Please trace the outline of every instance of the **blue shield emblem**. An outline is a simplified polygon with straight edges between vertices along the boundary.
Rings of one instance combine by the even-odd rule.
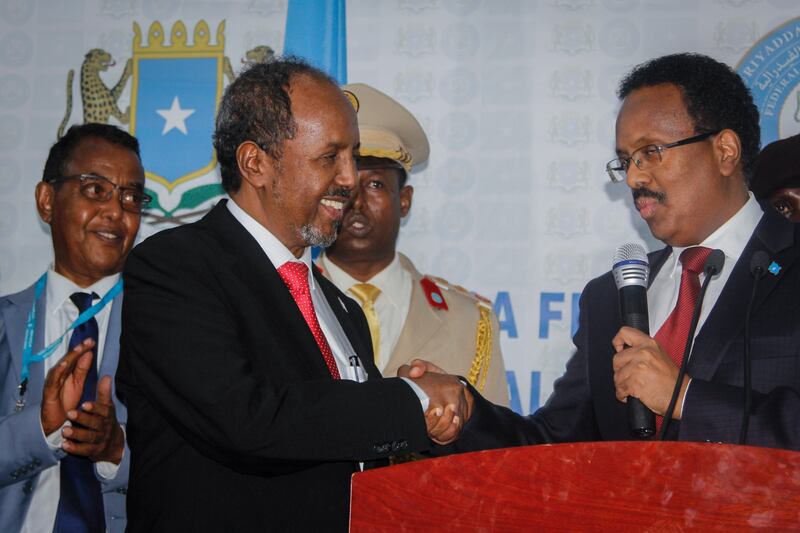
[[[221,89],[221,62],[216,58],[140,58],[134,69],[136,77],[131,102],[132,113],[131,131],[140,141],[143,161],[149,179],[159,182],[171,189],[176,185],[208,172],[215,166],[216,161],[212,145],[216,107]]]
[[[130,132],[138,138],[149,189],[169,193],[179,185],[206,175],[213,170],[217,163],[212,143],[216,110],[223,89],[224,21],[217,30],[217,43],[211,45],[208,25],[202,20],[195,26],[193,43],[188,43],[185,25],[179,21],[172,26],[170,44],[164,44],[164,32],[160,23],[154,22],[148,30],[148,42],[143,44],[139,25],[134,23],[133,63]]]

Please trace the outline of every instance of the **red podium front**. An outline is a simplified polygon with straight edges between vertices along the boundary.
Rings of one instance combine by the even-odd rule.
[[[484,451],[410,463],[365,472],[353,475],[350,524],[352,532],[509,531],[730,531],[760,529],[767,531],[800,530],[800,453],[756,447],[715,444],[669,442],[602,442],[531,446]]]

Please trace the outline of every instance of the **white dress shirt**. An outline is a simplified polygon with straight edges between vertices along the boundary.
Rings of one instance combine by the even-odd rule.
[[[376,366],[383,373],[402,332],[410,307],[412,288],[412,279],[410,273],[405,270],[400,263],[399,254],[395,253],[395,257],[387,267],[366,282],[375,286],[381,291],[374,303],[374,308],[378,318],[380,333],[380,341],[379,356],[376,361]],[[324,253],[318,260],[321,266],[336,286],[352,295],[356,301],[360,301],[349,289],[355,285],[361,283],[331,261]]]
[[[700,332],[708,316],[715,305],[735,265],[763,215],[763,211],[751,191],[748,200],[739,211],[698,245],[712,249],[719,249],[724,252],[725,258],[722,269],[711,281],[707,289],[695,333],[695,338]],[[686,248],[673,247],[670,255],[665,261],[648,290],[648,308],[651,337],[655,335],[667,319],[677,303],[680,286],[682,266],[678,258]],[[705,280],[705,275],[701,273],[700,278],[701,283]]]
[[[309,286],[316,315],[325,336],[333,353],[340,375],[344,379],[363,381],[367,379],[367,375],[363,370],[363,366],[355,367],[350,364],[350,356],[357,356],[354,350],[323,293],[312,274],[311,249],[306,247],[301,258],[296,258],[282,242],[251,216],[247,213],[231,199],[226,204],[230,212],[239,223],[253,236],[276,269],[290,261],[299,261],[305,263],[308,268]],[[406,383],[411,387],[420,400],[424,412],[429,404],[429,399],[422,389],[411,380],[403,378]],[[348,310],[343,302],[338,301],[344,310]]]
[[[45,337],[43,346],[47,346],[61,336],[80,314],[76,305],[69,299],[74,292],[93,292],[102,297],[116,284],[120,277],[118,274],[104,278],[87,288],[80,287],[65,277],[55,272],[52,265],[48,270],[45,297],[44,333]],[[21,531],[23,533],[35,533],[53,530],[60,494],[60,465],[57,464],[42,471],[33,493],[30,507]],[[98,341],[95,354],[95,361],[99,372],[102,359],[111,310],[114,303],[110,302],[94,317],[98,324]],[[58,348],[44,362],[45,375],[66,354],[71,334],[67,334]],[[112,479],[116,476],[118,465],[108,462],[97,462],[95,467],[98,474],[107,479]],[[43,435],[51,449],[55,451],[60,448],[63,441],[61,431],[64,426],[69,425],[69,420],[63,426],[49,435]]]
[[[268,230],[236,204],[234,200],[229,200],[226,205],[235,219],[253,236],[276,269],[291,261],[304,263],[308,269],[308,279],[310,292],[315,312],[323,333],[331,349],[341,378],[362,381],[366,379],[366,374],[362,371],[356,374],[359,369],[351,365],[350,357],[357,355],[312,273],[311,249],[306,248],[301,258],[296,258],[286,246]],[[344,303],[338,302],[342,307],[346,310]]]

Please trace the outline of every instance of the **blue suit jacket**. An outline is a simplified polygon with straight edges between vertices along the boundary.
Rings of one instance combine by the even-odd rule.
[[[40,407],[45,373],[43,363],[36,363],[31,366],[25,407],[19,412],[14,411],[22,361],[22,350],[27,318],[34,300],[34,286],[20,292],[0,298],[0,530],[6,532],[21,531],[41,471],[58,463],[66,454],[61,450],[51,451],[41,434]],[[115,478],[111,480],[100,479],[103,493],[107,529],[112,532],[125,531],[125,495],[127,491],[130,452],[126,444],[123,460]],[[121,293],[113,302],[99,376],[115,375],[118,361],[122,300]],[[34,352],[43,348],[44,320],[38,320],[34,343]],[[127,419],[127,411],[113,393],[117,419],[123,426]],[[37,304],[37,317],[45,317],[44,296]]]

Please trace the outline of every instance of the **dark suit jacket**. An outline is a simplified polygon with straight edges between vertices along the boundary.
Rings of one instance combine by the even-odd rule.
[[[121,356],[116,381],[129,406],[128,435],[132,456],[128,497],[129,531],[186,531],[345,530],[348,520],[350,479],[359,461],[385,458],[394,452],[425,450],[429,445],[419,400],[407,384],[398,379],[382,379],[373,364],[367,323],[358,305],[315,272],[315,276],[371,378],[365,383],[332,380],[308,326],[277,272],[253,237],[236,221],[222,202],[199,222],[156,234],[135,248],[126,263]]]
[[[765,213],[734,268],[718,300],[696,338],[687,373],[693,378],[686,397],[682,421],[672,421],[668,439],[737,443],[742,419],[743,399],[743,331],[746,309],[753,285],[749,262],[756,251],[763,250],[782,268],[777,275],[768,274],[760,281],[751,320],[751,340],[753,405],[749,423],[748,444],[800,450],[800,264],[797,260],[800,249],[800,224],[792,224],[769,208]],[[631,440],[627,422],[626,405],[616,400],[613,379],[611,340],[621,326],[618,294],[611,273],[590,281],[581,296],[579,328],[574,338],[577,351],[567,364],[567,372],[554,384],[554,392],[545,405],[531,416],[522,417],[477,397],[472,417],[456,444],[436,451],[440,453],[525,444],[602,440]],[[671,251],[666,248],[650,255],[652,280]]]

